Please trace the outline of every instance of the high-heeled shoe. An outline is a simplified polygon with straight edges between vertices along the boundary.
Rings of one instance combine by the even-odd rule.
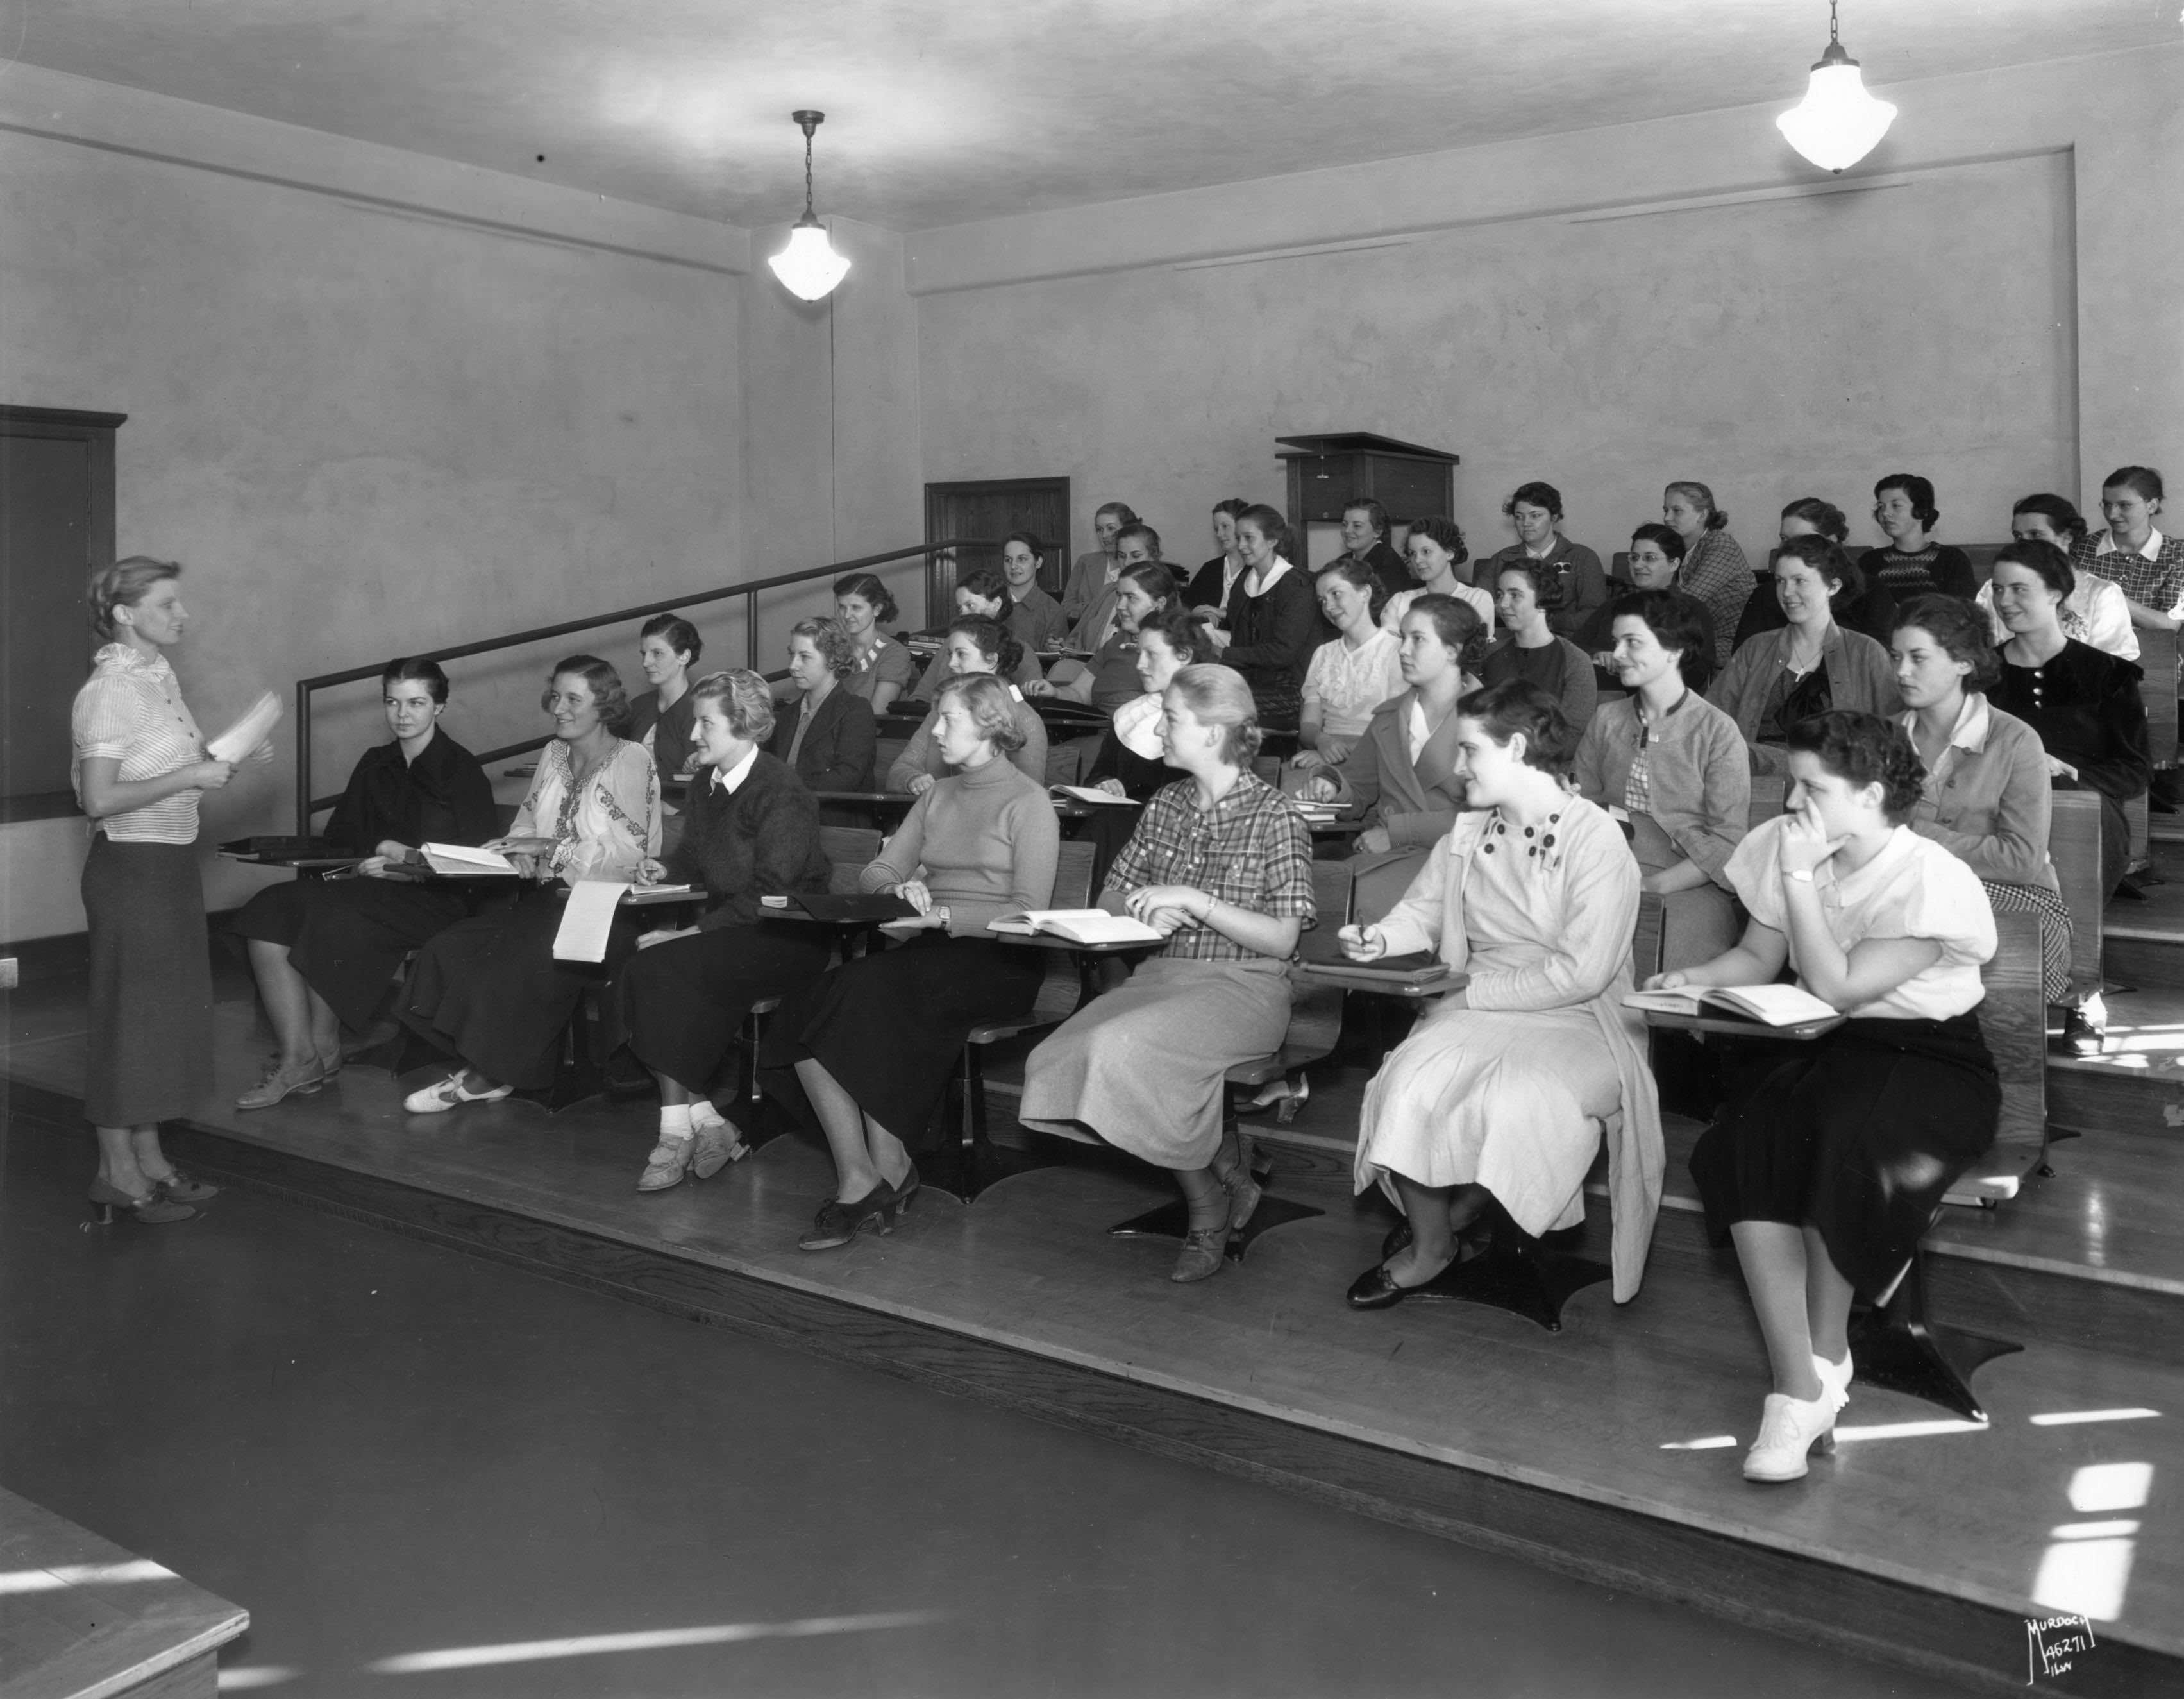
[[[1264,1193],[1251,1173],[1252,1143],[1248,1137],[1224,1136],[1209,1170],[1228,1195],[1229,1201],[1228,1227],[1232,1232],[1240,1232],[1246,1226]]]
[[[913,1160],[910,1164],[903,1178],[893,1186],[900,1213],[906,1214],[912,1199],[922,1188],[922,1179]]]
[[[798,1241],[800,1250],[816,1251],[846,1245],[870,1226],[881,1237],[892,1232],[900,1201],[894,1189],[883,1181],[878,1181],[870,1192],[855,1200],[830,1199],[817,1211],[813,1227]]]
[[[1181,1252],[1169,1277],[1174,1283],[1194,1283],[1211,1277],[1221,1271],[1232,1229],[1225,1223],[1212,1228],[1191,1228],[1186,1232]]]
[[[1847,1350],[1839,1362],[1830,1362],[1816,1352],[1813,1354],[1813,1361],[1825,1393],[1838,1414],[1849,1400],[1848,1389],[1854,1372],[1851,1354]]]
[[[116,1209],[126,1210],[134,1220],[143,1224],[169,1224],[194,1218],[198,1212],[187,1204],[163,1199],[156,1187],[141,1198],[133,1197],[101,1178],[93,1179],[87,1193],[93,1221],[101,1227],[113,1224]]]
[[[691,1153],[689,1168],[694,1179],[710,1179],[729,1164],[749,1155],[751,1148],[744,1143],[737,1126],[724,1119],[700,1121],[693,1120],[693,1134],[696,1143]]]
[[[1743,1463],[1743,1475],[1751,1481],[1774,1484],[1802,1478],[1808,1473],[1808,1456],[1813,1450],[1825,1454],[1835,1449],[1833,1429],[1836,1412],[1830,1395],[1825,1386],[1820,1397],[1808,1401],[1781,1394],[1769,1394],[1765,1400],[1760,1431]]]
[[[473,1093],[463,1084],[468,1071],[460,1068],[446,1079],[409,1094],[404,1100],[404,1111],[414,1114],[431,1114],[448,1112],[461,1104],[498,1102],[512,1095],[513,1087],[503,1084],[481,1093]]]
[[[220,1188],[188,1176],[179,1169],[175,1169],[166,1177],[152,1180],[154,1191],[167,1201],[187,1204],[201,1203],[218,1195]]]

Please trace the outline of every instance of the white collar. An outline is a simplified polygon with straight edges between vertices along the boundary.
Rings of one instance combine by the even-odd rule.
[[[738,763],[726,772],[715,767],[711,781],[713,787],[733,795],[748,778],[754,766],[758,751],[755,745]]]
[[[1992,713],[1985,693],[1969,690],[1964,692],[1964,701],[1949,738],[1947,747],[1975,754],[1984,751],[1992,727]],[[1908,735],[1915,733],[1917,710],[1906,709],[1897,721]]]
[[[1284,557],[1277,555],[1271,567],[1260,578],[1255,595],[1262,595],[1292,568],[1292,564]]]
[[[2158,528],[2150,528],[2147,543],[2135,552],[2142,558],[2150,562],[2157,560],[2165,539]],[[2115,540],[2112,532],[2104,529],[2100,534],[2100,540],[2096,551],[2097,555],[2126,552]]]

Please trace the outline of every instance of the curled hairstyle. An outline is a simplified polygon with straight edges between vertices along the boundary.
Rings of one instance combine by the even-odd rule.
[[[775,724],[775,712],[770,686],[761,675],[748,669],[738,668],[710,673],[699,679],[691,688],[694,716],[709,704],[718,707],[737,739],[761,746],[770,738]]]
[[[1376,537],[1384,539],[1388,534],[1390,521],[1385,506],[1371,496],[1354,495],[1343,503],[1342,512],[1346,515],[1352,511],[1364,511]]]
[[[1202,626],[1181,607],[1173,605],[1160,609],[1140,623],[1138,634],[1140,643],[1147,634],[1156,633],[1162,635],[1172,653],[1187,665],[1206,653],[1210,647]]]
[[[1373,570],[1354,557],[1345,556],[1319,570],[1315,575],[1315,584],[1329,578],[1339,578],[1367,595],[1370,618],[1377,624],[1387,599],[1387,592]]]
[[[1691,600],[1668,590],[1649,590],[1624,595],[1613,602],[1610,623],[1626,617],[1637,618],[1645,624],[1662,648],[1676,653],[1680,661],[1702,656],[1708,651],[1709,639],[1701,617],[1702,609]]]
[[[694,667],[702,655],[703,643],[696,627],[679,616],[664,613],[648,620],[640,629],[640,640],[658,636],[665,639],[673,651],[687,657],[686,666]]]
[[[855,669],[857,657],[855,644],[839,621],[832,618],[811,618],[797,622],[788,634],[792,641],[800,636],[807,639],[832,673],[839,677]]]
[[[449,683],[443,668],[435,661],[410,657],[398,657],[389,662],[382,670],[380,679],[382,693],[398,683],[414,681],[425,684],[435,704],[445,705],[449,696]]]
[[[1127,503],[1120,501],[1110,501],[1102,504],[1094,511],[1095,526],[1102,516],[1113,516],[1121,526],[1127,526],[1139,523],[1139,515]]]
[[[154,583],[181,576],[182,567],[177,563],[140,556],[124,558],[112,566],[94,573],[90,579],[87,597],[92,628],[100,638],[114,640],[120,628],[113,615],[118,606],[138,606]]]
[[[1631,536],[1632,544],[1647,540],[1658,546],[1670,562],[1680,567],[1686,556],[1687,546],[1682,536],[1670,527],[1656,521],[1637,525]]]
[[[961,700],[978,734],[1000,752],[1011,752],[1022,747],[1026,737],[1016,723],[1013,703],[1007,687],[991,673],[953,676],[935,696],[936,712],[952,696]]]
[[[1238,525],[1251,523],[1272,545],[1277,557],[1289,557],[1293,544],[1291,532],[1285,518],[1279,511],[1265,504],[1252,504],[1236,517]]]
[[[1787,729],[1787,750],[1814,754],[1830,774],[1858,787],[1878,784],[1882,787],[1882,812],[1891,824],[1904,824],[1920,797],[1926,771],[1907,734],[1890,720],[1874,714],[1849,710],[1832,710],[1801,721]]]
[[[1002,613],[999,617],[1005,618],[1012,603],[1006,581],[996,567],[981,567],[958,579],[954,588],[959,591],[967,591],[982,600],[997,601],[1001,604]]]
[[[1785,520],[1796,519],[1812,526],[1816,533],[1830,539],[1840,545],[1847,543],[1848,534],[1847,518],[1840,508],[1818,497],[1808,496],[1796,499],[1781,510],[1780,517]]]
[[[2025,496],[2013,505],[2012,517],[2031,513],[2046,520],[2052,530],[2066,539],[2064,548],[2074,548],[2089,529],[2086,520],[2072,502],[2056,494],[2042,493]]]
[[[1496,590],[1503,578],[1512,575],[1520,575],[1531,585],[1537,605],[1542,612],[1553,612],[1563,606],[1563,592],[1560,577],[1550,562],[1526,557],[1520,559],[1506,559],[1494,562]]]
[[[1892,626],[1895,632],[1914,628],[1926,633],[1954,662],[1969,664],[1970,669],[1962,679],[1964,690],[1982,692],[1988,690],[2000,678],[2000,661],[1997,653],[1989,618],[1968,601],[1936,593],[1919,595],[1897,609]]]
[[[1156,562],[1162,560],[1162,543],[1158,532],[1143,521],[1134,521],[1124,525],[1116,534],[1115,541],[1117,545],[1127,537],[1134,537],[1144,542],[1150,559]]]
[[[1024,530],[1010,532],[1001,541],[1004,550],[1010,543],[1021,543],[1028,548],[1036,559],[1043,560],[1045,551],[1045,545],[1036,534]]]
[[[1901,490],[1908,500],[1922,528],[1930,531],[1938,523],[1940,517],[1936,506],[1934,487],[1930,480],[1914,474],[1898,472],[1886,475],[1875,485],[1874,493],[1876,503],[1891,489]]]
[[[1218,754],[1223,762],[1242,768],[1257,753],[1262,739],[1251,687],[1238,671],[1220,664],[1196,663],[1178,670],[1168,687],[1202,724],[1220,726],[1224,733]]]
[[[1680,495],[1695,506],[1706,511],[1705,528],[1709,531],[1721,530],[1728,525],[1728,516],[1717,506],[1711,488],[1702,483],[1691,480],[1678,480],[1667,484],[1664,494]]]
[[[1527,739],[1522,759],[1525,764],[1549,774],[1565,774],[1570,770],[1580,737],[1557,696],[1528,680],[1512,678],[1463,695],[1455,705],[1457,715],[1477,722],[1496,745],[1505,746],[1519,732]]]
[[[963,615],[951,621],[947,629],[949,635],[963,634],[971,637],[981,655],[994,660],[994,672],[1004,676],[1013,675],[1021,665],[1023,657],[1022,645],[999,621],[983,615]]]
[[[1156,609],[1173,606],[1178,599],[1179,590],[1174,574],[1166,564],[1157,560],[1134,563],[1123,569],[1117,578],[1118,584],[1126,580],[1135,584],[1154,601]]]
[[[1251,504],[1240,498],[1228,498],[1215,502],[1210,511],[1215,514],[1224,514],[1234,519],[1240,517],[1249,508]]]
[[[874,609],[877,624],[892,622],[899,617],[899,607],[885,584],[874,574],[856,572],[834,580],[832,591],[838,599],[853,595],[863,599]]]
[[[1490,642],[1485,623],[1469,603],[1440,592],[1418,595],[1404,609],[1403,619],[1421,617],[1428,620],[1439,641],[1454,655],[1461,671],[1475,676]]]
[[[1423,536],[1432,541],[1448,553],[1454,563],[1462,564],[1470,558],[1468,543],[1462,530],[1453,520],[1441,516],[1428,516],[1412,521],[1407,528],[1407,539]]]
[[[1831,599],[1841,595],[1853,600],[1864,595],[1864,577],[1836,542],[1824,536],[1808,534],[1788,539],[1774,551],[1777,566],[1784,560],[1797,560],[1813,568],[1828,584]]]
[[[2067,556],[2058,546],[2043,539],[2014,540],[1997,550],[1994,565],[2016,564],[2035,573],[2048,589],[2066,601],[2076,587],[2076,575]]]
[[[585,653],[565,657],[553,667],[540,699],[541,710],[550,713],[555,683],[566,676],[581,677],[593,694],[603,726],[616,737],[627,736],[632,717],[629,697],[618,671],[607,661]]]
[[[1502,511],[1505,515],[1513,517],[1514,509],[1519,504],[1540,507],[1548,511],[1553,520],[1558,524],[1563,517],[1563,499],[1558,490],[1552,485],[1542,481],[1531,481],[1520,485],[1503,505]]]
[[[2126,466],[2114,472],[2103,482],[2102,489],[2121,487],[2131,489],[2143,500],[2150,502],[2163,500],[2164,495],[2162,476],[2157,470],[2141,466]]]

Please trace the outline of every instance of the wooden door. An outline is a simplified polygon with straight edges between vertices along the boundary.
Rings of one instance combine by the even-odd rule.
[[[928,483],[927,487],[927,531],[929,543],[951,539],[985,539],[992,546],[955,550],[953,558],[935,556],[928,566],[928,608],[942,622],[953,612],[950,594],[956,578],[982,566],[999,566],[1000,540],[1011,532],[1028,531],[1044,543],[1039,583],[1058,598],[1066,582],[1070,522],[1070,480],[1063,478]]]

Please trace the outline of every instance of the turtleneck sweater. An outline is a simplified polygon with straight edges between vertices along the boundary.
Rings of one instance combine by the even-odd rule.
[[[923,879],[936,904],[950,909],[950,933],[955,936],[983,936],[989,921],[1006,914],[1050,906],[1059,834],[1055,812],[1044,788],[999,755],[982,765],[939,780],[916,800],[902,825],[860,877],[860,891],[872,893],[914,879]]]

